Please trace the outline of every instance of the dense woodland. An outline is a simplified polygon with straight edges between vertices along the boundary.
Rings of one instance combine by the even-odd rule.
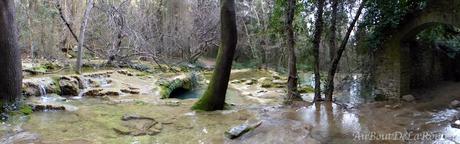
[[[334,104],[346,110],[356,103],[343,96],[356,90],[344,90],[350,81],[360,81],[360,99],[366,102],[383,101],[383,107],[402,107],[411,102],[415,103],[428,101],[438,96],[421,96],[431,89],[444,86],[444,81],[460,81],[460,32],[459,9],[454,7],[457,2],[422,0],[13,0],[0,0],[0,56],[0,65],[4,66],[0,71],[0,95],[3,106],[2,120],[7,120],[14,115],[11,111],[22,111],[30,105],[35,113],[37,107],[28,103],[31,81],[36,78],[51,77],[60,89],[54,93],[41,81],[34,92],[44,96],[43,92],[61,95],[84,96],[92,89],[83,87],[84,77],[92,72],[114,70],[116,74],[138,76],[149,82],[158,83],[159,89],[149,89],[150,95],[158,90],[162,99],[176,94],[176,89],[193,89],[196,73],[204,78],[198,85],[204,86],[193,103],[183,102],[187,110],[208,111],[235,109],[247,109],[241,104],[230,102],[234,99],[231,89],[237,89],[242,94],[251,92],[253,85],[258,85],[249,99],[262,101],[264,93],[282,91],[276,97],[275,103],[289,108],[324,103]],[[122,93],[142,95],[144,88],[135,88],[127,79],[119,85],[132,85],[127,89],[120,88]],[[454,109],[459,106],[457,93],[451,92],[447,98],[442,98],[446,107],[450,103]],[[155,119],[139,116],[123,117],[122,121]],[[256,70],[254,74],[237,74],[240,69]],[[73,92],[67,92],[71,87],[67,80],[80,87]],[[430,15],[432,11],[442,11],[443,18]],[[265,123],[246,126],[249,131]],[[385,80],[385,76],[398,77],[397,81]],[[118,134],[135,135],[113,128]],[[144,133],[150,136],[152,124]],[[447,87],[456,87],[456,83],[449,83]],[[273,73],[272,77],[258,73]],[[267,103],[251,104],[263,107]],[[453,4],[444,11],[438,10]],[[168,88],[165,95],[162,85]],[[163,80],[172,76],[177,76],[168,80]],[[398,98],[391,97],[395,92]],[[323,143],[333,142],[318,140]],[[51,67],[49,63],[60,68]]]

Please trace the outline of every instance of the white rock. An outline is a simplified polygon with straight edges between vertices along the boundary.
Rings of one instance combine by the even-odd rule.
[[[403,100],[407,102],[411,102],[415,100],[414,96],[412,95],[404,95],[402,98]]]
[[[453,101],[449,104],[453,107],[460,107],[460,101],[456,100]]]

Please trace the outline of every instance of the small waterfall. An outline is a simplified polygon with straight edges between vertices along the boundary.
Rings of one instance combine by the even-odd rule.
[[[90,81],[86,78],[82,78],[82,83],[83,89],[88,89],[90,87],[89,82]]]
[[[82,85],[83,87],[81,88],[83,88],[79,93],[77,96],[71,98],[74,99],[80,99],[84,96],[82,95],[87,92],[90,88],[90,86],[88,78],[81,78]]]
[[[49,102],[51,100],[46,91],[46,85],[44,81],[42,80],[38,82],[38,86],[40,93],[40,97],[43,102]]]
[[[103,87],[103,88],[111,86],[111,85],[108,80],[107,77],[106,77],[101,76],[97,78],[96,81],[99,81],[101,87]]]
[[[41,80],[39,83],[38,81],[38,86],[40,94],[40,96],[46,96],[47,95],[45,85]]]

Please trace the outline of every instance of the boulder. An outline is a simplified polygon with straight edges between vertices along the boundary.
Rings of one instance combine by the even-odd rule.
[[[456,120],[450,125],[454,128],[460,129],[460,120]]]
[[[79,87],[79,83],[77,79],[71,77],[67,77],[63,76],[65,77],[61,77],[59,81],[60,91],[61,89],[61,95],[66,96],[76,96],[78,95],[80,90]]]
[[[121,89],[121,92],[131,94],[139,94],[140,92],[138,90],[132,89]]]
[[[28,96],[39,96],[41,95],[40,88],[35,84],[31,82],[25,82],[24,84],[23,82],[22,89],[23,95]]]
[[[406,101],[407,102],[411,102],[415,100],[415,99],[413,95],[404,95],[403,97],[402,95],[402,100]]]
[[[374,96],[375,96],[374,100],[377,101],[385,101],[389,99],[385,96],[385,95],[382,90],[378,89],[377,88],[374,92]]]
[[[230,139],[234,139],[239,137],[248,132],[256,128],[262,124],[262,121],[257,122],[252,124],[242,124],[231,128],[225,132],[225,136]]]
[[[70,77],[78,81],[79,87],[79,89],[84,89],[87,87],[83,84],[85,83],[83,78],[79,76],[72,76]]]
[[[460,107],[460,101],[459,100],[455,100],[453,101],[449,104],[453,107]]]
[[[86,96],[94,96],[92,97],[99,96],[103,96],[103,94],[101,92],[104,90],[102,89],[94,89],[86,91],[83,95]]]
[[[53,93],[60,94],[61,92],[58,82],[55,78],[45,77],[46,78],[41,78],[27,79],[23,80],[22,89],[23,94],[26,96],[41,96],[47,94]]]
[[[108,90],[100,89],[92,89],[87,91],[82,95],[85,96],[95,97],[108,96],[119,96],[121,95],[120,92]]]
[[[66,107],[62,105],[50,104],[31,104],[33,105],[29,105],[31,106],[33,111],[39,111],[54,110],[66,110]]]

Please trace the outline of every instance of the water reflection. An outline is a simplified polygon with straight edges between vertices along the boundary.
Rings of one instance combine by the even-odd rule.
[[[317,103],[307,107],[302,107],[298,109],[293,112],[286,112],[286,117],[296,120],[299,120],[313,126],[312,131],[312,137],[318,140],[324,140],[323,142],[329,143],[333,140],[346,140],[351,141],[353,138],[353,133],[358,131],[362,131],[363,129],[356,114],[348,112],[342,109],[337,105],[332,103],[325,102],[321,103]]]

